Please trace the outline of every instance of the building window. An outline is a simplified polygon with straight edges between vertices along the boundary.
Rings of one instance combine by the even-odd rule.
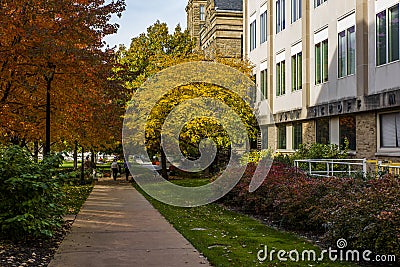
[[[320,84],[328,81],[328,41],[327,39],[315,45],[315,84]]]
[[[400,146],[400,112],[395,112],[397,113],[381,114],[380,117],[380,146],[384,148],[399,148]]]
[[[327,2],[327,0],[314,0],[314,7],[318,7],[319,6],[325,2]]]
[[[281,125],[277,127],[278,129],[278,149],[286,149],[286,125]]]
[[[291,21],[292,23],[296,21],[302,17],[302,0],[291,0]]]
[[[256,102],[257,88],[257,75],[255,74],[251,76],[251,78],[255,86],[254,85],[254,90],[251,90],[250,95],[250,101],[251,103],[255,103]]]
[[[400,49],[399,44],[400,41],[399,36],[399,4],[396,5],[381,12],[376,15],[376,63],[378,66],[383,64],[388,63],[399,60]]]
[[[329,144],[330,142],[330,136],[329,119],[327,118],[316,119],[316,142],[322,144]]]
[[[345,116],[339,118],[339,127],[340,143],[340,147],[344,148],[345,146],[345,141],[346,139],[349,143],[349,149],[355,151],[356,149],[356,120],[355,116]]]
[[[283,30],[285,29],[285,0],[277,0],[276,3],[276,33],[278,33]]]
[[[355,30],[355,26],[353,26],[343,31],[338,34],[338,77],[340,78],[345,76],[355,74],[355,66],[356,62],[355,61],[356,39]]]
[[[204,5],[200,5],[200,20],[203,21],[205,20],[205,6]]]
[[[300,52],[292,56],[291,61],[291,73],[292,91],[302,90],[302,53]]]
[[[267,75],[267,71],[266,69],[262,71],[261,70],[260,77],[260,87],[262,95],[261,94],[261,99],[263,100],[268,98],[267,91],[267,80],[268,82]]]
[[[261,44],[267,41],[267,11],[265,11],[260,17],[260,42]]]
[[[264,127],[266,128],[261,128],[261,141],[262,139],[261,148],[264,149],[268,149],[268,127]]]
[[[250,51],[254,50],[256,47],[256,20],[254,20],[250,25]]]
[[[276,95],[279,96],[284,95],[285,93],[285,62],[284,60],[276,64]]]
[[[300,145],[301,143],[302,145],[302,123],[294,123],[293,126],[293,149],[299,149]]]

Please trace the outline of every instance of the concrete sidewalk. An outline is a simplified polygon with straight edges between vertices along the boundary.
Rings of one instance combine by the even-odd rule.
[[[111,180],[107,180],[98,182],[76,218],[70,233],[65,238],[49,266],[53,267],[58,266],[78,267],[99,266],[127,266],[131,267],[142,266],[209,266],[207,260],[179,233],[155,210],[149,202],[128,183],[120,181],[115,182]]]

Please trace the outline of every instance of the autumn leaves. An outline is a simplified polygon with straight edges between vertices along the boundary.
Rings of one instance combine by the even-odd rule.
[[[0,3],[0,127],[2,142],[12,141],[21,145],[33,142],[43,144],[49,138],[53,146],[67,146],[76,142],[87,147],[113,146],[119,138],[119,130],[122,120],[123,106],[113,99],[123,99],[123,92],[115,81],[110,79],[115,61],[114,52],[103,47],[102,38],[117,31],[117,25],[109,23],[110,15],[121,13],[125,7],[123,0],[106,4],[100,0],[75,1],[7,0]],[[46,128],[51,131],[51,135],[45,133]]]

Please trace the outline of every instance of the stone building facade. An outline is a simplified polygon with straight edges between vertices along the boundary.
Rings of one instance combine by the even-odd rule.
[[[353,156],[359,158],[400,160],[400,67],[399,0],[351,0],[347,1],[315,0],[243,0],[243,14],[244,58],[250,60],[255,66],[253,71],[258,90],[255,96],[255,107],[261,118],[262,145],[287,154],[295,151],[300,143],[330,143],[343,145],[345,139],[349,140]]]
[[[211,58],[217,55],[224,57],[242,57],[242,45],[243,23],[243,14],[242,10],[243,4],[243,0],[212,0],[202,1],[190,0],[186,8],[187,16],[187,23],[189,31],[192,37],[196,39],[197,48],[205,53],[208,58]]]
[[[187,6],[186,5],[187,21],[187,28],[189,31],[190,35],[196,39],[196,48],[200,50],[200,32],[201,28],[205,25],[205,19],[207,0],[189,0]]]

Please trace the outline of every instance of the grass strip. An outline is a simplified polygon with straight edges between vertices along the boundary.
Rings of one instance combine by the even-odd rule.
[[[292,250],[297,250],[300,254],[300,261],[302,251],[307,250],[315,250],[319,258],[320,249],[306,240],[288,232],[279,231],[264,224],[259,221],[249,217],[226,209],[216,204],[211,204],[199,207],[191,208],[186,208],[171,206],[160,202],[147,195],[138,185],[134,184],[135,188],[144,195],[157,210],[199,251],[206,257],[212,265],[217,267],[222,266],[294,266],[356,266],[349,263],[341,262],[333,262],[325,260],[324,262],[305,261],[294,262],[289,259],[285,262],[277,260],[277,254],[278,250],[284,250],[288,252]],[[172,181],[176,184],[187,187],[204,185],[210,181],[207,179],[185,179]],[[258,251],[265,248],[267,244],[269,254],[272,249],[276,251],[271,262],[269,258],[262,262],[258,260],[257,255]]]
[[[88,197],[91,192],[93,188],[93,184],[85,185],[67,185],[67,184],[63,186],[63,190],[65,193],[65,197],[63,200],[63,204],[66,208],[67,214],[69,215],[73,215],[78,214],[82,206]]]

